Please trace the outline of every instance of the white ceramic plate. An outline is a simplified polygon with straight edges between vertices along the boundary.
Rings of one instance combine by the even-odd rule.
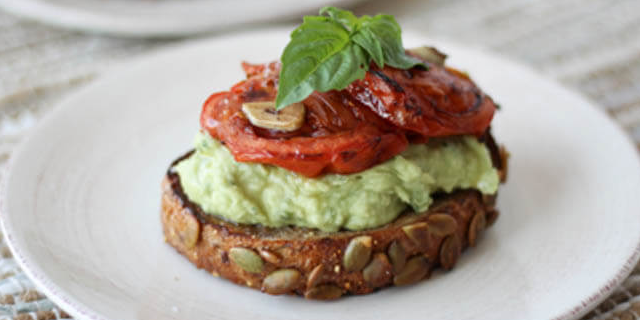
[[[346,7],[363,0],[162,0],[0,0],[0,7],[18,15],[67,28],[125,36],[142,37],[168,37],[189,35],[246,23],[271,22],[277,19],[298,17],[303,14],[316,13],[319,8],[330,5]]]
[[[240,34],[191,44],[139,60],[98,80],[57,107],[14,155],[2,206],[2,225],[18,262],[49,297],[80,319],[368,319],[532,319],[570,319],[584,314],[624,279],[639,257],[640,162],[633,146],[618,127],[588,101],[512,62],[464,47],[407,35],[404,42],[409,46],[434,42],[451,56],[450,64],[470,72],[480,85],[504,106],[495,119],[495,134],[512,152],[509,183],[501,189],[499,204],[502,215],[477,247],[466,252],[453,272],[436,274],[432,279],[410,287],[387,289],[375,294],[323,303],[292,297],[274,297],[241,287],[198,270],[164,243],[159,220],[160,182],[169,163],[189,148],[197,130],[200,105],[211,92],[228,88],[242,77],[239,60],[262,62],[277,57],[288,39],[288,28]]]

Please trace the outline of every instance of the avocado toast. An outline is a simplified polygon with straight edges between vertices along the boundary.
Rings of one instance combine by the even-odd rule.
[[[199,267],[237,283],[273,294],[298,294],[310,299],[334,299],[346,294],[364,294],[389,285],[408,285],[428,277],[433,267],[452,268],[464,247],[476,245],[481,232],[499,216],[494,204],[499,183],[506,179],[506,151],[496,145],[489,128],[496,106],[464,73],[444,66],[445,55],[429,47],[403,50],[398,25],[391,16],[359,17],[335,8],[324,8],[319,16],[306,17],[302,25],[295,30],[279,62],[255,65],[243,63],[247,78],[226,91],[212,94],[203,106],[195,150],[173,162],[163,182],[162,219],[166,241]]]

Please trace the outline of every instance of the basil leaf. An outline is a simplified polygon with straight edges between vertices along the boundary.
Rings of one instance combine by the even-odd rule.
[[[373,32],[369,29],[361,29],[351,37],[353,42],[354,42],[364,49],[374,61],[378,67],[383,68],[385,62],[384,58],[384,54],[381,43]]]
[[[351,12],[332,7],[326,7],[320,10],[321,16],[306,16],[300,26],[291,33],[291,39],[281,57],[281,68],[275,109],[278,110],[290,104],[301,101],[315,91],[324,92],[331,90],[342,90],[355,80],[363,78],[373,60],[380,69],[387,65],[401,69],[408,69],[418,65],[426,67],[423,62],[406,54],[402,45],[401,30],[395,19],[389,15],[363,16],[358,18]]]
[[[280,73],[279,85],[275,108],[280,109],[287,105],[301,101],[307,97],[314,91],[341,90],[357,79],[363,78],[368,67],[368,61],[363,50],[350,40],[348,31],[339,23],[327,17],[314,17],[305,17],[302,25],[292,32],[291,40],[285,49],[281,57],[282,65]]]
[[[369,30],[371,34],[375,35],[380,43],[385,57],[385,63],[395,68],[402,69],[408,69],[417,65],[425,66],[423,62],[406,54],[402,42],[400,27],[393,16],[387,15],[378,15],[372,18],[364,17],[365,18],[361,23],[361,29]]]
[[[330,18],[342,24],[349,31],[353,31],[356,27],[358,23],[358,19],[352,12],[345,10],[340,9],[333,7],[325,7],[320,10],[319,15],[323,15],[327,14]]]

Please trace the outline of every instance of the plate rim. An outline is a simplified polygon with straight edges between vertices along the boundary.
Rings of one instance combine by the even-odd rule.
[[[192,35],[197,35],[235,28],[244,27],[254,27],[261,23],[268,25],[299,16],[301,12],[308,12],[323,6],[335,6],[339,5],[350,7],[367,0],[315,0],[312,4],[307,4],[303,0],[300,7],[282,13],[267,15],[257,18],[236,23],[222,24],[211,18],[210,22],[196,24],[188,24],[184,27],[169,26],[162,22],[144,28],[140,28],[139,17],[126,17],[119,23],[114,24],[112,15],[96,10],[85,10],[81,8],[76,8],[68,4],[41,0],[0,0],[0,8],[18,17],[33,20],[53,26],[76,31],[117,36],[129,38],[177,38]],[[233,2],[249,0],[225,0]],[[153,20],[146,18],[146,22]]]
[[[166,47],[134,58],[118,65],[112,70],[101,75],[94,81],[65,97],[60,101],[48,112],[43,117],[22,140],[14,150],[2,172],[0,182],[0,228],[15,260],[21,269],[34,284],[40,290],[51,300],[72,316],[79,319],[108,319],[103,317],[89,307],[82,304],[45,276],[41,268],[30,258],[30,254],[19,248],[14,239],[14,230],[5,200],[8,195],[8,182],[18,157],[28,149],[29,145],[39,128],[54,120],[57,113],[78,96],[82,95],[98,86],[104,81],[108,81],[120,72],[124,67],[135,64],[161,56],[170,55],[192,46],[202,46],[212,42],[216,42],[249,34],[276,33],[290,30],[291,26],[280,25],[261,29],[242,30],[217,37],[191,40]],[[476,46],[464,44],[445,38],[420,36],[418,31],[406,29],[403,34],[412,38],[425,38],[441,44],[450,44],[456,47],[468,49],[473,53],[498,59],[518,68],[522,71],[562,89],[566,94],[584,102],[582,107],[596,112],[601,120],[609,123],[628,147],[634,150],[635,163],[640,164],[640,154],[629,134],[600,107],[588,97],[572,89],[561,83],[556,79],[548,77],[531,67],[499,53],[493,52]],[[616,290],[633,270],[636,265],[640,260],[640,234],[636,239],[635,249],[630,253],[621,268],[607,281],[578,305],[574,306],[567,306],[566,311],[548,320],[568,320],[575,319],[586,314]]]

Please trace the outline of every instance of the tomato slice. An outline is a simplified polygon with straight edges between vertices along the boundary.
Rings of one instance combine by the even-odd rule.
[[[236,85],[229,91],[214,94],[205,102],[201,116],[201,126],[213,137],[225,143],[237,161],[261,163],[275,165],[311,177],[326,173],[348,174],[362,171],[374,165],[387,160],[404,150],[408,146],[408,141],[403,131],[389,124],[379,117],[365,106],[351,99],[349,93],[333,91],[325,93],[314,93],[302,102],[306,108],[306,118],[303,127],[293,132],[281,132],[263,129],[253,126],[241,111],[242,103],[253,101],[271,101],[275,99],[276,85],[273,78],[264,76],[263,69],[254,76]]]
[[[256,101],[273,101],[276,97],[279,68],[279,63],[257,65],[242,63],[248,78],[233,86],[230,90],[213,94],[204,104],[200,121],[203,129],[226,145],[237,161],[275,165],[311,177],[327,173],[349,174],[359,172],[389,159],[405,150],[409,142],[417,143],[424,142],[430,137],[466,134],[481,134],[485,132],[492,118],[495,106],[469,79],[459,72],[434,66],[427,70],[400,70],[391,68],[379,69],[373,67],[363,80],[356,81],[343,91],[315,92],[303,101],[306,108],[305,123],[300,129],[292,132],[283,132],[254,127],[241,111],[242,103]]]
[[[495,105],[492,100],[481,91],[467,76],[456,70],[450,69],[431,64],[427,70],[415,68],[408,70],[401,70],[389,67],[382,69],[373,66],[363,80],[358,80],[348,86],[346,90],[353,95],[355,99],[368,107],[380,116],[397,126],[417,134],[423,138],[470,134],[481,136],[488,127],[495,111]]]

